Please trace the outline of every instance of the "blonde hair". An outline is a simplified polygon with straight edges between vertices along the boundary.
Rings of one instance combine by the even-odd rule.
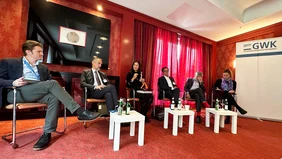
[[[226,69],[222,72],[224,73],[228,73],[230,76],[231,79],[232,77],[232,71],[230,69]]]

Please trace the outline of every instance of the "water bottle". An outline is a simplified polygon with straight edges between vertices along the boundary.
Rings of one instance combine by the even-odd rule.
[[[123,102],[122,98],[120,98],[119,103],[118,111],[118,115],[122,115]]]
[[[177,108],[177,110],[181,110],[182,109],[182,105],[181,100],[179,97]]]
[[[125,114],[128,115],[130,114],[130,111],[131,105],[129,101],[129,99],[127,99],[126,110]]]
[[[226,98],[225,100],[225,104],[224,109],[227,110],[228,110],[228,102]]]
[[[173,99],[172,97],[172,102],[170,106],[170,109],[173,110],[175,109],[174,97]]]
[[[219,101],[220,100],[216,99],[215,108],[215,110],[219,110]]]

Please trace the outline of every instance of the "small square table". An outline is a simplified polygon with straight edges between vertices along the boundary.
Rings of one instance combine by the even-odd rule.
[[[173,115],[173,129],[172,134],[177,137],[178,127],[183,127],[183,116],[188,115],[189,117],[189,125],[188,132],[189,134],[193,134],[194,130],[194,111],[188,110],[172,110],[169,108],[165,108],[164,121],[164,128],[167,129],[168,127],[168,115],[169,113]]]
[[[135,134],[135,122],[139,122],[138,142],[139,147],[144,145],[144,135],[145,123],[144,125],[145,120],[145,116],[139,113],[134,110],[131,110],[129,115],[125,115],[125,112],[123,111],[122,115],[118,115],[118,113],[117,112],[113,113],[110,113],[110,117],[109,134],[109,139],[114,139],[114,143],[113,147],[114,151],[118,151],[119,150],[120,142],[120,124],[122,123],[126,123],[130,122],[130,136],[134,136]]]
[[[237,113],[229,110],[219,109],[220,110],[215,110],[215,108],[206,108],[206,121],[205,123],[206,127],[210,127],[210,113],[214,114],[215,118],[214,123],[214,131],[215,133],[219,133],[219,125],[222,128],[224,128],[224,122],[225,116],[231,116],[232,118],[232,122],[231,131],[233,134],[237,134]]]

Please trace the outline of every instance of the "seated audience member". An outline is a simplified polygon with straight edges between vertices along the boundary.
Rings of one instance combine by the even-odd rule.
[[[175,82],[173,78],[171,77],[169,77],[169,69],[167,67],[163,67],[162,70],[163,76],[158,78],[158,84],[159,90],[158,99],[169,98],[171,101],[173,96],[175,104],[179,103],[178,102],[179,96],[180,91]],[[165,93],[165,97],[163,97],[163,90]]]
[[[75,102],[73,98],[59,85],[57,81],[51,80],[51,76],[48,69],[46,65],[39,63],[39,60],[42,60],[43,56],[43,48],[42,44],[36,41],[27,40],[22,46],[23,57],[19,58],[3,59],[0,62],[0,95],[2,98],[2,89],[6,87],[12,86],[17,87],[17,93],[16,102],[35,102],[44,103],[48,104],[45,120],[45,124],[43,130],[43,134],[34,146],[33,149],[36,150],[41,150],[47,147],[51,139],[51,132],[55,131],[57,127],[58,117],[61,106],[60,103],[61,101],[71,113],[76,113],[79,120],[92,120],[100,116],[100,113],[93,113],[86,110]],[[13,91],[9,89],[7,97],[8,102],[13,103]],[[29,84],[26,80],[31,80],[38,81],[37,83]]]
[[[197,72],[196,71],[195,76],[196,77],[188,79],[186,83],[185,84],[184,89],[186,93],[186,98],[190,98],[195,99],[196,105],[196,123],[201,123],[201,106],[203,103],[205,107],[210,107],[208,103],[205,100],[205,96],[204,94],[206,89],[205,88],[203,82],[203,73],[201,72]]]
[[[247,113],[247,111],[240,107],[237,103],[232,95],[236,93],[236,85],[237,85],[236,81],[231,79],[232,77],[232,71],[229,69],[225,69],[223,72],[223,78],[217,79],[215,83],[214,84],[213,89],[216,97],[220,98],[221,99],[227,99],[228,103],[228,108],[230,111],[232,107],[230,106],[234,105],[238,110],[243,115]],[[226,124],[230,123],[230,116],[227,116],[225,122]]]
[[[84,70],[81,75],[81,87],[87,87],[88,91],[87,97],[92,98],[101,99],[105,99],[107,107],[109,112],[115,112],[115,109],[118,105],[118,97],[116,89],[117,88],[113,85],[109,84],[109,81],[105,73],[101,72],[100,70],[102,63],[102,59],[95,56],[94,55],[92,62],[92,68],[87,70]]]
[[[136,92],[136,97],[139,98],[141,107],[141,115],[142,113],[145,117],[145,122],[150,122],[149,118],[148,118],[147,114],[150,108],[151,104],[153,100],[153,97],[151,93],[139,93],[138,90],[148,90],[147,85],[142,77],[142,73],[140,69],[140,63],[137,61],[135,61],[132,65],[131,71],[129,72],[128,73],[126,77],[126,84],[127,88],[130,88],[135,90]]]

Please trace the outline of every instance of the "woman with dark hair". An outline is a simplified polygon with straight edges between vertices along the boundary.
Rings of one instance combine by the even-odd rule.
[[[232,105],[236,107],[241,114],[243,115],[247,113],[247,111],[240,107],[235,100],[233,96],[234,95],[236,94],[236,85],[237,85],[236,81],[231,79],[232,77],[232,71],[229,69],[225,69],[223,72],[223,78],[217,79],[213,87],[214,92],[216,97],[222,99],[227,99],[228,103],[228,109],[231,110],[231,107]],[[225,123],[230,123],[230,116],[227,116]]]
[[[139,98],[141,107],[141,115],[142,113],[145,117],[145,122],[150,122],[149,118],[148,118],[147,114],[150,108],[153,98],[152,93],[142,93],[139,91],[137,90],[147,90],[148,88],[147,84],[145,82],[144,78],[142,77],[142,73],[140,69],[140,62],[136,61],[134,62],[133,62],[131,70],[128,73],[126,77],[126,87],[132,89],[136,91],[136,97]],[[132,97],[132,93],[131,91],[131,95]]]

